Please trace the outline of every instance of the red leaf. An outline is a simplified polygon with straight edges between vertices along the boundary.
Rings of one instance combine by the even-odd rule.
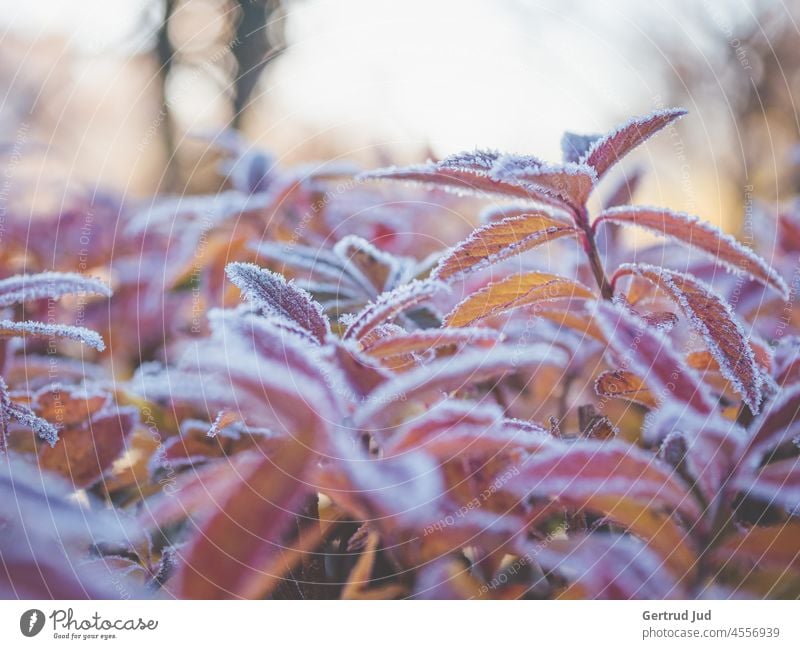
[[[216,495],[220,507],[204,522],[187,548],[180,553],[181,562],[175,577],[176,587],[181,597],[196,599],[216,599],[250,596],[250,581],[259,579],[260,568],[269,561],[274,553],[280,550],[282,538],[294,521],[295,514],[308,490],[303,478],[311,464],[310,446],[316,433],[309,430],[302,438],[293,439],[281,448],[274,458],[266,458],[259,452],[246,452],[228,460],[231,484],[225,492]]]
[[[354,339],[359,340],[377,326],[395,317],[403,311],[430,299],[438,292],[446,288],[444,284],[434,281],[413,281],[381,295],[375,302],[368,305],[351,320],[343,336],[344,339]]]
[[[785,299],[788,295],[788,288],[780,275],[759,256],[734,238],[708,223],[690,215],[665,209],[642,206],[624,206],[603,211],[596,219],[592,226],[595,231],[603,223],[616,223],[624,225],[635,225],[696,248],[712,257],[714,261],[721,264],[729,269],[742,270],[754,279],[777,290]]]
[[[465,352],[456,357],[445,357],[400,375],[368,395],[365,406],[356,414],[356,427],[368,423],[376,424],[388,422],[396,411],[408,403],[422,403],[426,400],[440,400],[444,393],[462,389],[477,382],[514,372],[546,365],[564,365],[567,359],[564,351],[545,345],[522,346],[498,346],[491,349]]]
[[[681,599],[687,596],[686,591],[666,567],[663,559],[639,540],[629,536],[595,533],[566,540],[555,539],[551,542],[532,549],[529,553],[544,569],[557,571],[572,584],[561,597],[573,599],[614,599],[625,600],[636,599],[659,600],[674,598]]]
[[[556,178],[540,177],[541,185],[513,179],[513,177],[499,178],[492,175],[495,166],[505,157],[497,152],[480,150],[472,152],[465,152],[449,156],[440,161],[400,168],[381,169],[363,174],[361,178],[372,179],[386,179],[422,183],[460,192],[482,195],[491,194],[527,199],[563,208],[565,203],[561,197],[565,191],[557,184]],[[528,156],[524,157],[514,156],[517,164],[525,163],[531,166],[542,165],[541,160]],[[549,182],[552,186],[546,187]]]
[[[597,394],[602,397],[623,399],[638,403],[648,408],[655,408],[657,403],[653,396],[646,388],[642,379],[631,372],[621,370],[604,372],[596,379],[594,387]]]
[[[621,442],[585,440],[575,444],[553,443],[526,459],[520,467],[520,476],[510,482],[507,488],[522,498],[557,498],[570,507],[606,510],[609,501],[633,501],[652,508],[655,503],[668,511],[679,511],[692,521],[701,517],[701,510],[686,486],[671,467],[661,462],[652,455]]]
[[[794,517],[800,514],[800,458],[794,457],[769,464],[759,471],[755,475],[742,473],[736,478],[735,487],[747,497],[755,498],[772,506],[777,506],[783,508]]]
[[[551,438],[541,427],[534,432],[506,425],[500,409],[494,406],[459,400],[446,400],[430,409],[426,414],[404,425],[391,435],[383,451],[386,457],[402,454],[411,450],[420,449],[435,457],[442,463],[457,457],[468,457],[476,455],[490,458],[498,454],[516,449],[537,450]]]
[[[751,425],[752,435],[743,447],[741,453],[744,466],[752,470],[761,465],[767,453],[787,442],[800,437],[800,384],[796,384],[779,392],[775,398],[766,405],[764,410],[761,414]]]
[[[594,169],[586,165],[567,162],[562,165],[548,165],[537,161],[532,163],[529,158],[511,155],[507,155],[499,159],[491,169],[490,175],[497,180],[520,183],[536,192],[540,192],[553,197],[576,209],[582,209],[597,181],[597,176]]]
[[[122,407],[99,412],[82,425],[69,427],[60,432],[58,441],[54,447],[46,446],[40,451],[39,462],[42,467],[57,471],[71,480],[74,485],[81,488],[89,486],[97,482],[124,450],[127,439],[138,420],[138,410],[128,407]]]
[[[630,152],[660,130],[687,113],[684,109],[674,108],[654,112],[644,117],[633,118],[606,135],[599,137],[593,141],[581,160],[595,169],[598,177],[602,177],[609,169]]]
[[[612,278],[612,286],[622,276],[633,275],[647,279],[664,291],[672,298],[687,318],[690,326],[702,335],[707,347],[719,365],[721,373],[733,386],[753,412],[758,412],[762,397],[761,386],[763,377],[749,343],[742,328],[729,305],[707,285],[688,275],[653,266],[637,264],[623,264]]]
[[[596,307],[595,318],[609,343],[610,349],[622,360],[621,369],[632,372],[641,377],[658,403],[671,399],[688,406],[701,413],[711,413],[714,407],[713,402],[700,378],[686,365],[683,359],[673,348],[668,338],[629,311],[607,302],[599,302]]]

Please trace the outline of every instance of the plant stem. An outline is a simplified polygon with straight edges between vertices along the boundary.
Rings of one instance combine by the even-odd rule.
[[[598,249],[596,243],[595,236],[588,219],[588,214],[584,206],[578,213],[577,221],[580,226],[583,233],[583,247],[589,261],[591,269],[603,298],[610,301],[613,297],[613,290],[604,270]]]

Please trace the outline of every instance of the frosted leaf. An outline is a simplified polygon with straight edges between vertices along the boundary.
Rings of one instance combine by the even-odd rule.
[[[534,452],[543,448],[550,438],[540,430],[535,432],[510,425],[502,417],[502,410],[494,404],[478,404],[469,401],[448,399],[430,408],[428,412],[402,426],[392,433],[384,450],[385,456],[397,455],[420,448],[443,463],[456,458],[467,458],[471,457],[494,458],[501,454],[517,451]]]
[[[430,299],[438,292],[448,288],[440,282],[415,280],[391,291],[381,294],[376,301],[367,305],[356,317],[348,327],[343,336],[346,339],[352,338],[358,340],[378,325],[383,323],[395,317],[403,311]]]
[[[650,392],[659,404],[675,400],[702,413],[711,413],[714,403],[706,387],[694,371],[689,368],[664,334],[650,326],[628,309],[609,302],[603,301],[596,304],[592,312],[594,319],[608,342],[608,350],[616,356],[620,369],[632,372],[643,379]]]
[[[575,591],[587,599],[642,599],[659,600],[689,597],[687,589],[681,585],[679,576],[671,573],[666,558],[671,554],[660,554],[652,549],[652,543],[645,543],[639,539],[629,535],[594,532],[596,533],[571,535],[569,539],[554,539],[546,544],[537,544],[530,552],[545,571],[557,573],[569,583],[576,585]]]
[[[621,125],[611,132],[596,139],[581,160],[596,169],[598,177],[602,177],[612,166],[629,153],[660,130],[681,117],[687,114],[686,110],[677,108],[656,111],[647,116],[633,118]]]
[[[8,440],[8,429],[9,419],[8,410],[11,404],[8,387],[2,376],[0,376],[0,455],[4,454],[7,448]]]
[[[729,421],[714,413],[702,414],[674,403],[669,403],[647,415],[642,431],[643,442],[650,445],[662,445],[672,437],[680,436],[685,444],[685,455],[683,465],[687,473],[694,479],[708,503],[712,503],[730,476],[740,456],[738,450],[746,437],[745,431],[734,422]]]
[[[265,259],[280,263],[285,268],[297,269],[308,271],[312,276],[321,278],[339,288],[339,293],[345,293],[373,295],[374,289],[368,279],[350,263],[344,260],[332,251],[324,249],[319,249],[297,243],[293,244],[280,244],[269,242],[264,242],[257,245],[251,245],[252,249]]]
[[[477,229],[442,258],[432,273],[432,277],[444,280],[455,280],[530,249],[562,237],[577,234],[577,229],[571,224],[554,218],[533,208],[529,213],[488,224]]]
[[[741,270],[757,281],[778,291],[785,300],[789,294],[786,284],[777,271],[770,267],[765,260],[731,236],[724,233],[714,226],[692,215],[660,208],[643,206],[622,206],[603,211],[594,222],[593,227],[595,231],[603,223],[617,223],[623,225],[635,225],[660,234],[680,243],[687,244],[707,254],[716,262],[730,270]]]
[[[495,150],[487,150],[475,149],[477,150],[457,153],[445,157],[439,163],[440,167],[458,170],[489,171],[502,154]]]
[[[33,321],[25,321],[19,322],[8,320],[0,320],[0,337],[24,337],[28,336],[47,337],[57,337],[75,340],[102,352],[105,348],[104,342],[98,333],[83,327],[57,324],[49,324]]]
[[[510,155],[500,158],[494,165],[490,173],[491,177],[498,181],[520,183],[535,194],[542,193],[569,204],[578,209],[584,205],[597,180],[596,171],[585,164],[566,163],[562,165],[532,164],[525,158]]]
[[[53,425],[37,415],[26,406],[18,403],[9,403],[6,407],[6,413],[21,424],[29,428],[36,433],[38,437],[45,441],[52,447],[58,440],[58,429]]]
[[[776,383],[780,386],[788,386],[796,383],[800,383],[800,338],[792,336],[780,340],[774,351],[774,369],[773,371]]]
[[[473,328],[456,328],[430,329],[398,334],[382,338],[368,345],[364,351],[371,356],[380,358],[400,354],[425,352],[442,346],[471,344],[489,346],[501,340],[503,336],[493,329],[475,327]]]
[[[393,287],[401,273],[401,267],[396,258],[390,254],[382,251],[364,239],[355,235],[348,235],[335,244],[333,250],[339,256],[348,264],[355,266],[365,278],[367,278],[378,293]]]
[[[395,533],[402,530],[418,535],[420,530],[446,515],[447,504],[443,496],[446,489],[439,463],[422,452],[412,451],[397,457],[371,458],[343,435],[336,435],[332,441],[334,448],[335,460],[327,465],[321,476],[321,490],[339,506],[365,520],[380,526],[384,534],[392,538]]]
[[[490,175],[490,162],[493,166],[500,157],[497,153],[485,156],[475,156],[471,154],[461,154],[447,158],[437,164],[433,162],[405,167],[392,167],[369,172],[359,175],[363,179],[374,180],[385,179],[419,183],[433,187],[438,187],[464,195],[497,195],[531,200],[563,208],[562,200],[532,185],[512,180],[502,180]],[[524,157],[531,164],[539,164],[539,160],[529,157]]]
[[[560,142],[562,154],[564,162],[579,163],[584,157],[591,147],[593,143],[603,137],[599,134],[587,135],[576,134],[568,131],[563,134]]]
[[[356,415],[356,425],[368,422],[387,422],[396,410],[407,402],[414,402],[420,399],[441,397],[444,393],[462,389],[477,382],[519,371],[535,369],[543,365],[561,367],[567,363],[567,356],[564,350],[547,345],[531,345],[525,346],[499,345],[487,350],[469,350],[458,355],[437,360],[399,375],[368,395],[366,404]]]
[[[579,443],[551,440],[544,448],[520,463],[520,476],[508,483],[508,491],[521,498],[557,498],[568,506],[606,513],[610,502],[612,511],[617,504],[634,503],[648,507],[654,502],[681,512],[690,520],[697,520],[701,515],[701,509],[680,477],[669,467],[649,453],[626,442],[583,440]]]
[[[751,427],[752,433],[743,448],[741,455],[745,460],[746,466],[753,469],[763,464],[768,453],[784,444],[800,437],[800,384],[794,384],[779,391],[775,398],[766,405],[763,412],[753,423]]]
[[[592,291],[583,285],[567,278],[547,273],[534,272],[517,275],[513,275],[503,280],[491,283],[482,289],[474,293],[458,304],[454,308],[445,318],[445,325],[453,327],[467,326],[491,316],[509,312],[524,307],[566,298],[587,299],[596,297]]]
[[[223,381],[223,377],[207,376],[203,377],[191,370],[175,368],[166,368],[155,362],[140,365],[130,382],[131,390],[145,399],[157,403],[187,403],[214,410],[221,410],[232,402],[232,390]]]
[[[328,319],[322,312],[321,307],[304,291],[296,287],[278,274],[249,263],[234,262],[226,265],[226,273],[231,281],[241,290],[247,300],[262,309],[267,313],[273,313],[295,322],[308,331],[322,344],[330,331]]]
[[[800,515],[800,457],[791,457],[767,465],[753,474],[745,472],[737,476],[734,485],[745,497],[755,498],[772,506],[781,507],[794,517]]]
[[[757,414],[762,397],[762,375],[743,329],[739,323],[729,304],[709,286],[692,276],[645,264],[623,264],[614,275],[612,285],[620,276],[635,275],[647,279],[666,292],[677,304],[688,320],[690,326],[703,336],[706,346],[719,365],[720,371],[753,412]]]
[[[52,272],[46,272],[30,275],[18,275],[0,280],[0,308],[27,301],[48,298],[54,299],[70,294],[91,293],[111,297],[111,291],[107,285],[100,281],[74,273]]]

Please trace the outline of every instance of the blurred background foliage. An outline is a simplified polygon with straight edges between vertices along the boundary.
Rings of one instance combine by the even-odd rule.
[[[555,160],[561,131],[600,132],[630,115],[676,104],[688,107],[694,117],[639,154],[635,162],[649,171],[638,200],[694,212],[732,231],[740,227],[750,195],[776,205],[798,190],[797,154],[800,59],[797,22],[800,4],[757,0],[689,1],[664,3],[501,0],[490,3],[468,0],[390,2],[367,0],[109,0],[15,2],[0,0],[0,86],[4,90],[0,113],[7,178],[24,179],[5,190],[7,202],[33,185],[38,202],[59,201],[59,192],[40,190],[99,184],[131,197],[217,190],[219,181],[205,140],[193,136],[235,126],[250,140],[274,151],[281,163],[344,157],[368,165],[414,161],[476,146],[526,152]]]

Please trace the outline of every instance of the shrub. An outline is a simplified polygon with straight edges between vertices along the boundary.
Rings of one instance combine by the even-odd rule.
[[[759,218],[782,234],[758,242],[772,262],[702,220],[667,209],[630,204],[640,174],[617,178],[611,170],[630,151],[685,113],[668,109],[630,121],[604,136],[564,135],[562,163],[489,151],[466,152],[421,165],[357,173],[345,164],[278,170],[271,158],[226,138],[223,166],[230,188],[214,196],[158,200],[150,207],[122,208],[121,257],[97,260],[119,288],[108,307],[90,309],[90,323],[114,342],[110,353],[58,383],[20,376],[32,350],[8,351],[3,405],[8,484],[29,484],[25,458],[66,478],[88,498],[104,500],[145,533],[124,535],[111,524],[107,543],[87,528],[69,557],[104,570],[66,575],[53,558],[54,593],[103,590],[109,580],[139,593],[190,598],[520,598],[600,598],[797,597],[800,593],[800,463],[800,345],[796,296],[800,219],[793,211]],[[9,278],[0,285],[2,305],[102,287],[76,276],[52,274]],[[4,335],[59,333],[101,347],[96,338],[82,330],[5,320]],[[667,242],[642,249],[630,248],[621,231],[631,225],[662,236]],[[6,564],[12,557],[5,591],[13,594],[18,566],[5,541],[0,544]],[[136,370],[130,380],[111,381],[114,361]],[[476,212],[483,202],[480,224],[447,215]],[[601,201],[593,195],[607,174],[611,184]]]

